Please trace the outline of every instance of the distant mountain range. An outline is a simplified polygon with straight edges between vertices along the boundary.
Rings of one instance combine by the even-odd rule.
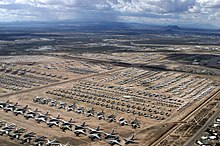
[[[100,30],[117,29],[124,29],[151,30],[162,30],[171,31],[190,30],[220,30],[220,29],[216,27],[209,24],[189,24],[169,25],[154,24],[134,23],[114,22],[73,22],[69,21],[59,22],[47,22],[31,21],[25,22],[19,21],[15,21],[17,22],[0,22],[0,28],[9,28],[7,27],[14,28],[49,28],[76,29],[96,29]]]

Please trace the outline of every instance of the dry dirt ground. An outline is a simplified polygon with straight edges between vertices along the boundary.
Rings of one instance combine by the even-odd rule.
[[[19,108],[28,105],[28,109],[34,110],[38,108],[40,113],[45,113],[49,110],[49,116],[55,117],[60,115],[62,120],[68,121],[72,118],[75,125],[85,122],[87,127],[95,128],[100,125],[102,131],[110,133],[113,129],[117,132],[121,140],[121,144],[125,146],[124,139],[135,133],[136,144],[129,144],[134,146],[149,145],[155,141],[174,125],[183,122],[181,119],[188,114],[201,103],[209,98],[215,92],[219,90],[218,82],[211,77],[205,76],[168,71],[158,71],[144,70],[137,68],[130,68],[114,66],[110,68],[104,68],[102,64],[96,64],[78,60],[44,56],[44,57],[35,56],[34,58],[30,58],[16,57],[5,61],[15,66],[7,66],[14,70],[19,69],[34,70],[34,72],[27,72],[25,73],[39,77],[44,77],[58,80],[53,82],[49,82],[36,87],[24,88],[18,91],[9,90],[4,88],[0,89],[0,101],[5,103],[8,99],[12,103],[18,103]],[[72,131],[63,132],[59,127],[55,127],[49,128],[46,123],[38,123],[33,119],[26,120],[23,115],[16,116],[11,112],[6,112],[0,108],[0,119],[24,128],[28,131],[32,131],[39,135],[45,136],[49,139],[56,139],[63,144],[69,142],[70,145],[93,146],[110,145],[105,142],[102,134],[102,140],[91,141],[87,136],[81,136],[77,137]],[[135,105],[135,109],[123,107],[127,110],[128,109],[138,112],[137,107],[150,109],[152,111],[142,111],[140,112],[151,114],[153,118],[141,116],[131,113],[123,112],[119,110],[102,107],[99,105],[83,102],[78,99],[85,99],[81,94],[94,97],[91,93],[102,94],[119,98],[119,100],[111,99],[113,101],[128,104]],[[47,99],[47,98],[67,103],[69,105],[74,103],[79,107],[83,107],[87,110],[93,108],[97,113],[103,110],[106,116],[112,114],[116,115],[116,122],[109,123],[107,120],[99,120],[95,117],[87,117],[83,114],[79,114],[75,112],[67,112],[66,110],[55,107],[50,107],[44,104],[34,103],[33,99],[38,96]],[[121,126],[117,123],[120,117],[124,117],[129,122],[137,118],[140,123],[140,128],[134,129],[130,126]],[[9,146],[20,145],[18,140],[11,140],[7,135],[0,136],[0,146]],[[78,73],[74,73],[66,70],[70,66],[76,68],[80,68],[95,72],[82,74]],[[180,88],[192,80],[196,81],[185,88],[181,89],[179,95],[174,92],[168,91],[171,87]],[[163,55],[154,54],[149,56],[148,62],[157,61],[164,59]],[[129,55],[127,54],[114,54],[107,59],[112,59],[112,56],[118,58],[122,57],[124,61],[129,60]],[[201,87],[202,83],[206,89],[210,88],[210,92],[195,100],[192,98],[202,93],[205,89]],[[36,73],[36,71],[48,74],[55,74],[58,76],[67,77],[66,79],[62,78],[56,78]],[[148,84],[138,85],[138,83],[144,80],[150,79],[152,76],[156,79]],[[12,76],[21,77],[18,75],[13,75],[10,73],[0,72],[0,76],[4,76],[8,75]],[[138,62],[144,61],[143,57],[139,57],[132,54],[134,58]],[[64,96],[48,94],[48,91],[62,93]],[[153,89],[153,85],[163,84],[162,88]],[[132,80],[134,81],[121,85],[117,82]],[[192,92],[180,97],[191,88],[195,88]],[[67,90],[72,93],[63,93],[56,89]],[[125,96],[129,96],[129,101],[121,101]],[[89,57],[93,57],[96,55],[87,54],[83,55]],[[173,80],[173,83],[165,85],[165,83]],[[89,99],[92,101],[98,102],[98,99]],[[84,86],[82,82],[91,83]],[[73,99],[65,98],[68,96],[73,96]],[[30,62],[35,62],[35,65],[29,65]],[[123,108],[122,104],[117,106]],[[162,115],[157,112],[164,112]],[[159,94],[150,96],[149,94]],[[100,96],[100,101],[104,98]],[[159,117],[164,119],[155,119]],[[79,88],[80,91],[74,90]],[[58,69],[50,69],[54,67]],[[107,103],[101,101],[99,103]],[[174,80],[178,78],[180,80]],[[138,101],[137,99],[143,99]]]

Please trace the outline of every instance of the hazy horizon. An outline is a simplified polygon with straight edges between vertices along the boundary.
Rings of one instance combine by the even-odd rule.
[[[167,25],[171,24],[176,25],[183,24],[212,25],[216,27],[220,24],[220,0],[141,0],[143,1],[137,0],[0,0],[0,22],[28,21],[41,21],[45,22],[58,21],[63,21],[70,20],[73,22],[81,21],[79,22],[116,22],[135,23]]]

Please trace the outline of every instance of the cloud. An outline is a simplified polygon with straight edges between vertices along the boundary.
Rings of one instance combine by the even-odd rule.
[[[202,24],[204,21],[210,19],[210,21],[216,24],[220,22],[212,15],[220,11],[217,9],[220,8],[220,0],[0,0],[0,16],[0,21],[25,20],[37,20],[48,21],[55,20],[96,21],[126,21],[126,19],[135,21],[145,22],[150,21],[163,23],[167,22],[190,21],[194,22],[201,21]]]

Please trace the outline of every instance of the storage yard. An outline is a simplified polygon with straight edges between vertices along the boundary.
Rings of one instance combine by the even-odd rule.
[[[203,128],[204,133],[197,136],[194,141],[189,139],[200,129],[205,126],[207,121],[219,111],[220,92],[220,80],[219,76],[202,73],[181,71],[176,69],[187,62],[178,61],[181,57],[177,59],[173,59],[173,54],[161,52],[147,52],[141,53],[95,53],[84,53],[79,55],[67,53],[49,53],[45,55],[24,56],[0,56],[0,142],[4,145],[75,145],[89,146],[93,145],[97,146],[102,145],[132,145],[136,146],[157,145],[187,145],[187,143],[195,145],[214,144],[219,145],[219,115],[212,122],[209,127]],[[189,67],[199,67],[194,64],[188,64]],[[188,61],[194,57],[190,56]],[[216,58],[210,61],[216,61]],[[207,72],[210,70],[206,68]]]

